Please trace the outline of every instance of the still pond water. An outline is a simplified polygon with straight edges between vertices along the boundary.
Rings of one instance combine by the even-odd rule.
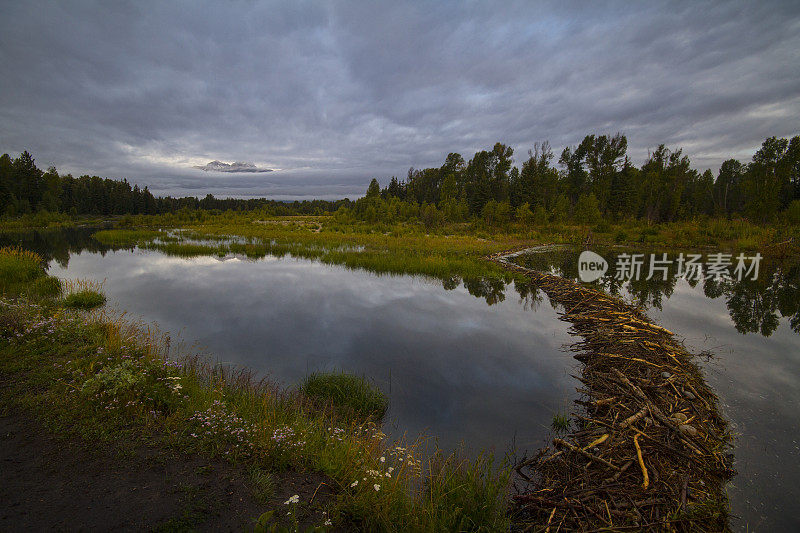
[[[548,300],[530,289],[476,280],[444,282],[411,276],[382,276],[285,256],[251,260],[236,256],[183,259],[137,249],[112,249],[93,240],[89,229],[3,236],[0,244],[21,244],[50,258],[50,273],[63,278],[104,279],[109,305],[152,323],[221,362],[242,365],[291,387],[313,371],[343,370],[368,376],[390,396],[390,408],[383,430],[393,436],[426,434],[447,450],[465,442],[470,450],[493,449],[499,457],[511,449],[532,451],[547,443],[553,413],[573,411],[578,364],[565,349],[574,340]],[[800,530],[800,515],[793,509],[800,498],[800,447],[797,434],[800,421],[800,271],[762,263],[758,282],[695,283],[679,280],[617,284],[610,274],[599,281],[605,289],[644,305],[650,317],[682,337],[691,351],[711,351],[715,357],[702,363],[707,378],[720,396],[723,410],[736,432],[736,475],[729,488],[737,530]],[[522,265],[577,278],[577,251],[565,247],[515,258]],[[612,264],[615,252],[599,250]]]

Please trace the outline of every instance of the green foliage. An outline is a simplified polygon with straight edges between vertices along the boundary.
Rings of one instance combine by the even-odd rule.
[[[514,213],[525,204],[535,213],[542,207],[551,222],[567,223],[572,212],[580,224],[593,223],[597,213],[612,220],[641,219],[654,223],[688,220],[700,216],[746,216],[755,222],[771,222],[795,200],[800,199],[800,135],[789,139],[767,138],[747,165],[732,159],[723,163],[715,180],[711,171],[697,172],[681,150],[658,146],[639,169],[627,158],[627,138],[619,133],[612,135],[586,135],[579,145],[565,148],[558,161],[559,169],[553,166],[553,153],[548,143],[536,143],[520,168],[513,165],[513,148],[497,142],[491,150],[478,151],[467,163],[460,154],[450,153],[440,168],[411,169],[405,182],[392,177],[388,187],[381,189],[377,179],[372,179],[363,198],[356,200],[285,202],[263,199],[219,199],[212,197],[156,198],[145,188],[94,176],[60,176],[54,168],[41,172],[27,151],[13,159],[5,153],[0,159],[0,215],[19,218],[12,223],[42,226],[64,223],[64,215],[125,215],[120,224],[128,228],[140,223],[142,215],[163,214],[162,227],[204,222],[216,216],[235,217],[237,211],[252,213],[252,221],[290,215],[318,215],[335,213],[337,222],[347,224],[359,221],[374,223],[421,222],[428,230],[442,225],[440,221],[457,222],[481,219],[492,227],[504,227],[510,216],[494,216],[497,204],[509,204]],[[109,237],[103,242],[136,244],[149,236]],[[490,201],[494,202],[487,221],[485,208]],[[530,224],[523,211],[520,223]]]
[[[46,276],[42,259],[38,254],[14,247],[5,247],[0,250],[0,293],[13,296],[18,295],[38,279]],[[47,290],[46,284],[40,287]]]
[[[438,210],[434,204],[426,204],[421,209],[421,218],[423,223],[426,228],[431,229],[440,226],[444,221],[444,215]]]
[[[486,457],[482,456],[473,462],[458,459],[454,454],[448,457],[438,456],[431,462],[431,471],[425,483],[423,496],[430,504],[425,510],[425,522],[433,526],[431,530],[440,531],[509,531],[510,521],[507,513],[508,505],[509,476],[506,470],[501,470],[502,474],[498,477],[493,470],[493,460],[491,456]]]
[[[599,208],[599,204],[598,200],[593,193],[588,195],[582,195],[579,199],[575,207],[575,212],[574,217],[577,223],[592,224],[597,222],[602,216]]]
[[[533,214],[533,223],[539,226],[547,224],[549,218],[548,214],[546,210],[543,206],[537,206]]]
[[[265,503],[274,496],[276,489],[276,479],[271,473],[262,468],[254,465],[250,470],[250,478],[253,488],[255,497],[260,501]]]
[[[566,432],[569,428],[570,424],[570,419],[568,415],[559,413],[553,414],[553,419],[551,425],[552,429],[558,433]]]
[[[145,358],[130,358],[109,366],[105,366],[85,380],[80,389],[84,395],[98,401],[110,404],[120,409],[137,408],[155,409],[163,413],[169,413],[184,401],[180,376],[170,376],[165,365]]]
[[[354,416],[363,420],[371,419],[376,420],[382,419],[388,407],[388,400],[382,392],[369,382],[366,378],[340,372],[330,373],[313,373],[306,378],[301,388],[306,396],[329,403],[338,408],[345,417]]]
[[[41,298],[52,297],[56,297],[60,295],[62,291],[62,282],[57,278],[49,275],[37,278],[34,282],[30,284],[28,290],[26,291],[28,296]]]
[[[152,243],[152,242],[141,245],[142,248],[150,250],[158,250],[168,255],[180,257],[193,257],[211,255],[223,256],[228,252],[228,247],[224,245],[215,246],[211,245],[180,242]]]
[[[793,200],[787,208],[785,212],[785,218],[787,223],[795,225],[800,225],[800,200]]]
[[[494,200],[489,200],[484,206],[482,212],[482,216],[487,225],[497,227],[503,227],[510,221],[511,209],[509,202],[498,202]]]
[[[515,213],[515,217],[518,222],[524,225],[529,225],[533,223],[534,219],[534,213],[531,211],[530,206],[526,201],[516,209]]]
[[[78,309],[92,309],[104,305],[106,302],[106,298],[104,294],[95,290],[89,289],[85,289],[79,291],[70,293],[64,297],[63,302],[64,307]]]

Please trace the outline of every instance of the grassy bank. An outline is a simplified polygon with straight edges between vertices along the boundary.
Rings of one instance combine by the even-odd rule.
[[[650,225],[639,221],[603,222],[591,225],[559,224],[487,226],[481,222],[450,224],[429,228],[420,223],[370,223],[340,220],[335,216],[299,216],[262,219],[258,213],[226,213],[214,216],[207,215],[200,219],[180,218],[171,215],[127,218],[127,223],[136,228],[183,228],[178,241],[150,243],[146,245],[179,256],[234,253],[255,257],[285,254],[384,273],[421,274],[443,279],[454,277],[485,277],[508,280],[509,274],[482,260],[487,255],[513,248],[543,244],[589,244],[593,246],[623,245],[681,251],[708,248],[741,251],[759,251],[763,254],[785,253],[787,247],[795,251],[800,240],[800,227],[789,225],[757,225],[746,221],[705,218],[690,221]],[[222,239],[234,236],[240,239],[234,244],[226,244]]]
[[[33,254],[6,249],[0,252],[1,297],[0,304],[0,373],[9,385],[2,392],[3,409],[21,409],[42,419],[54,433],[73,433],[96,441],[142,441],[208,457],[222,457],[251,472],[254,484],[269,493],[273,477],[286,470],[319,472],[327,476],[337,496],[323,510],[297,497],[261,520],[294,529],[297,516],[313,517],[321,530],[336,525],[365,530],[507,530],[508,469],[494,469],[490,456],[467,462],[457,456],[423,455],[421,444],[389,442],[372,421],[340,415],[334,401],[323,405],[300,392],[282,390],[267,382],[257,381],[246,372],[210,364],[207,359],[171,353],[168,339],[144,325],[132,324],[115,315],[96,311],[92,313],[66,308],[61,298],[41,294],[31,300],[32,285],[48,279],[40,259]]]

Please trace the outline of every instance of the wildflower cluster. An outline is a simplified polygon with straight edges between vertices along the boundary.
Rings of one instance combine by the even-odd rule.
[[[343,428],[333,427],[327,428],[330,435],[331,439],[339,441],[343,441],[346,433]]]
[[[190,436],[194,439],[206,443],[210,442],[215,443],[219,446],[229,448],[225,451],[226,455],[234,454],[246,456],[250,456],[255,448],[255,427],[233,413],[229,412],[224,402],[215,400],[209,409],[202,411],[196,411],[188,420],[196,429]]]
[[[143,359],[125,358],[115,364],[113,357],[107,357],[105,366],[85,380],[80,388],[87,397],[103,405],[106,410],[121,408],[142,408],[155,416],[169,413],[187,398],[180,393],[179,377],[165,375],[165,370],[162,365]],[[105,352],[99,348],[97,356],[102,356]],[[76,369],[79,376],[80,369]]]
[[[306,445],[306,441],[300,440],[294,430],[288,426],[281,426],[272,432],[272,442],[274,443],[279,447],[290,448],[301,448]]]
[[[421,475],[421,467],[422,465],[421,460],[414,458],[412,454],[408,453],[407,449],[403,447],[397,446],[388,451],[388,454],[399,464],[405,464],[407,469],[417,475]]]
[[[405,448],[399,447],[395,447],[389,451],[388,463],[386,455],[379,457],[380,466],[376,468],[366,468],[360,480],[356,479],[350,484],[350,488],[355,488],[359,486],[360,482],[367,486],[371,485],[372,490],[377,492],[381,490],[381,482],[386,480],[386,478],[392,478],[395,471],[400,465],[405,462],[406,468],[414,474],[419,475],[421,470],[421,462],[414,459],[412,455],[407,453]],[[387,466],[393,459],[398,466]],[[382,467],[386,466],[386,470],[377,469]]]

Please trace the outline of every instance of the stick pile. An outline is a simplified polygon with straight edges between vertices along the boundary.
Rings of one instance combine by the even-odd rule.
[[[511,270],[524,274],[564,309],[559,318],[572,324],[569,331],[583,339],[572,346],[576,358],[583,363],[582,376],[576,376],[583,384],[578,412],[572,414],[571,433],[553,440],[553,447],[540,450],[535,456],[523,458],[515,467],[519,476],[513,509],[517,522],[524,530],[571,531],[654,529],[672,531],[719,531],[729,529],[724,483],[733,476],[730,433],[717,408],[717,399],[685,348],[675,340],[671,332],[651,322],[639,309],[607,294],[552,274],[529,270],[509,262],[510,253],[504,252],[488,258]]]

